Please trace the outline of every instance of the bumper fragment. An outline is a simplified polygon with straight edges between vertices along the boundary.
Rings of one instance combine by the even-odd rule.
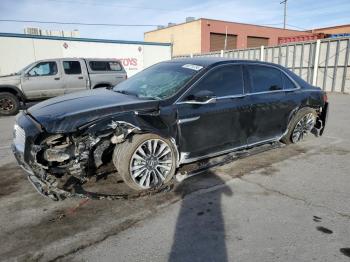
[[[12,150],[15,157],[19,165],[24,171],[30,183],[31,183],[38,193],[44,196],[56,201],[65,199],[66,198],[75,196],[82,197],[87,197],[84,195],[73,193],[63,190],[51,185],[48,181],[44,180],[38,175],[36,175],[32,169],[30,167],[24,160],[23,153],[19,150],[17,149],[15,145],[12,145]]]

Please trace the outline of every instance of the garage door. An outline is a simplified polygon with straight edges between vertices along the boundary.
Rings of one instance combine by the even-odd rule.
[[[258,37],[248,36],[247,39],[247,48],[250,48],[264,46],[268,46],[268,42],[269,38]]]
[[[210,33],[210,51],[214,51],[223,50],[225,46],[225,34],[214,33]],[[228,33],[227,38],[227,50],[232,49],[236,49],[237,47],[237,36],[235,35],[229,35]]]

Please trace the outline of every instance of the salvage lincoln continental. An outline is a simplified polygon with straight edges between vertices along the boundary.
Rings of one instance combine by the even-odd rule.
[[[317,87],[312,86],[287,69],[275,64],[256,61],[228,60],[217,58],[195,58],[174,60],[159,63],[148,68],[116,86],[111,90],[103,89],[71,94],[47,100],[19,113],[15,119],[13,151],[20,165],[26,172],[29,179],[39,192],[56,199],[68,192],[58,186],[61,179],[74,177],[83,183],[91,177],[96,176],[98,168],[112,162],[117,172],[131,189],[141,191],[157,188],[170,182],[181,165],[224,154],[278,141],[288,144],[298,142],[308,134],[323,135],[328,108],[327,95]]]

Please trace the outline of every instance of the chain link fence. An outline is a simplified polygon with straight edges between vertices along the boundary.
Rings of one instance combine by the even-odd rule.
[[[350,45],[350,38],[337,38],[333,39],[325,39],[308,42],[293,43],[271,47],[263,47],[247,49],[223,50],[214,52],[199,54],[193,54],[173,57],[174,59],[188,57],[222,57],[234,59],[259,60],[279,64],[288,68],[308,82],[319,87],[328,92],[335,92],[350,93],[350,63],[349,59]]]

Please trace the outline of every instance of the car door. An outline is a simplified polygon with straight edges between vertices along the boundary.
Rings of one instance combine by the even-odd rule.
[[[286,124],[289,118],[291,111],[296,107],[296,103],[287,94],[290,90],[286,90],[284,86],[289,79],[287,79],[285,73],[276,67],[264,65],[246,65],[246,71],[248,74],[250,88],[249,89],[249,96],[251,100],[251,108],[250,125],[248,129],[248,144],[253,144],[276,139],[282,136],[286,129]]]
[[[71,59],[67,60],[62,60],[63,73],[64,77],[64,92],[65,94],[85,90],[87,89],[88,78],[85,65],[82,65],[82,61],[80,60],[74,60]]]
[[[198,157],[227,150],[234,147],[246,146],[246,137],[245,133],[246,125],[246,118],[249,114],[249,102],[244,95],[243,77],[241,65],[223,65],[211,70],[190,89],[177,104],[178,126],[180,149],[188,158]],[[198,98],[208,95],[207,99],[200,99]]]
[[[29,69],[24,75],[22,79],[22,88],[28,99],[36,99],[47,98],[62,95],[64,94],[64,84],[61,80],[61,71],[58,66],[56,61],[44,61],[36,64]]]

